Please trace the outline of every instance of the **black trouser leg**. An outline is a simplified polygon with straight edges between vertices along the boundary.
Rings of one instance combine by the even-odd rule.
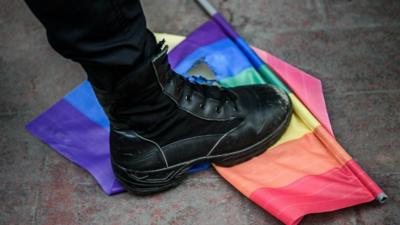
[[[148,35],[145,18],[139,0],[81,0],[77,1],[71,0],[25,0],[32,11],[46,28],[48,40],[52,47],[58,52],[65,57],[80,63],[88,73],[89,80],[96,85],[107,89],[116,80],[132,67],[139,63],[143,60],[145,45],[154,45],[155,40],[152,35]]]

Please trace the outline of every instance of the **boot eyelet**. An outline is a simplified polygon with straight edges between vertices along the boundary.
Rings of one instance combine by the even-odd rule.
[[[204,108],[204,104],[200,104],[199,106],[202,110]]]
[[[234,112],[238,111],[238,109],[239,108],[235,107],[233,109]]]
[[[220,107],[216,107],[215,110],[217,113],[220,113]]]
[[[190,101],[191,99],[189,95],[186,95],[185,98],[185,100]]]

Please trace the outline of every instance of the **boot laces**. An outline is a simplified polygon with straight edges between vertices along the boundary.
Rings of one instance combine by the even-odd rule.
[[[204,108],[207,103],[207,99],[213,99],[219,102],[215,109],[216,112],[220,112],[221,108],[226,104],[230,104],[233,108],[233,111],[237,111],[238,107],[236,102],[237,98],[235,94],[231,91],[225,88],[217,86],[204,84],[199,83],[194,80],[193,82],[188,78],[180,75],[175,72],[171,67],[168,61],[168,57],[165,57],[163,62],[161,62],[164,67],[165,74],[167,77],[167,82],[169,82],[173,79],[176,81],[178,90],[181,90],[186,87],[188,87],[189,93],[185,96],[185,100],[190,101],[192,97],[193,93],[199,93],[203,96],[203,100],[200,104],[200,108]],[[168,45],[164,45],[165,40],[163,40],[158,43],[159,49],[163,46],[168,49]]]

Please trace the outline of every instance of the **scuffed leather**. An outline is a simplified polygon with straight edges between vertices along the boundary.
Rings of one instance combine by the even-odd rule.
[[[274,134],[272,133],[286,120],[287,114],[290,110],[290,101],[287,95],[280,93],[282,91],[270,86],[266,89],[265,86],[255,86],[251,87],[243,86],[235,89],[236,93],[240,96],[238,100],[241,112],[242,111],[248,115],[238,129],[234,129],[227,135],[220,142],[210,154],[211,155],[218,155],[226,153],[226,148],[232,148],[231,151],[236,151],[247,147],[252,144],[257,143],[263,137]]]
[[[107,114],[111,122],[110,141],[110,146],[112,161],[124,170],[136,172],[158,170],[199,159],[207,159],[207,157],[228,154],[246,148],[272,134],[285,120],[290,112],[290,102],[288,96],[283,91],[269,85],[259,85],[222,89],[215,87],[207,87],[203,90],[198,86],[194,90],[191,83],[183,83],[181,77],[168,69],[167,61],[166,49],[159,51],[153,59],[144,63],[124,79],[119,82],[112,93],[105,93],[100,90],[94,89],[99,100]],[[176,118],[184,119],[197,122],[181,124]],[[218,96],[222,96],[229,91],[229,96],[219,100]],[[175,133],[186,137],[180,138],[174,138]],[[210,96],[205,96],[203,91],[210,91]],[[163,110],[169,110],[166,115]],[[168,121],[176,121],[172,124]],[[203,124],[198,126],[193,124]],[[172,136],[173,140],[169,140]]]

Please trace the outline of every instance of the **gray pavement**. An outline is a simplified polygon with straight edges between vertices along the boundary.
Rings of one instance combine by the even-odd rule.
[[[85,75],[80,66],[59,56],[47,43],[44,29],[21,0],[0,0],[0,208],[0,224],[193,224],[210,225],[255,224],[280,224],[277,220],[244,197],[223,180],[212,170],[196,174],[171,191],[150,197],[136,197],[126,193],[110,197],[104,194],[91,176],[24,131],[24,125],[37,115],[45,110],[84,79]],[[400,0],[290,0],[218,1],[214,0],[214,4],[251,44],[264,49],[323,80],[326,99],[333,127],[338,140],[386,192],[390,198],[386,205],[371,203],[330,213],[306,216],[302,224],[320,224],[355,225],[362,224],[393,225],[400,224],[400,70]],[[154,0],[143,2],[149,26],[154,31],[185,35],[208,19],[192,0]]]

